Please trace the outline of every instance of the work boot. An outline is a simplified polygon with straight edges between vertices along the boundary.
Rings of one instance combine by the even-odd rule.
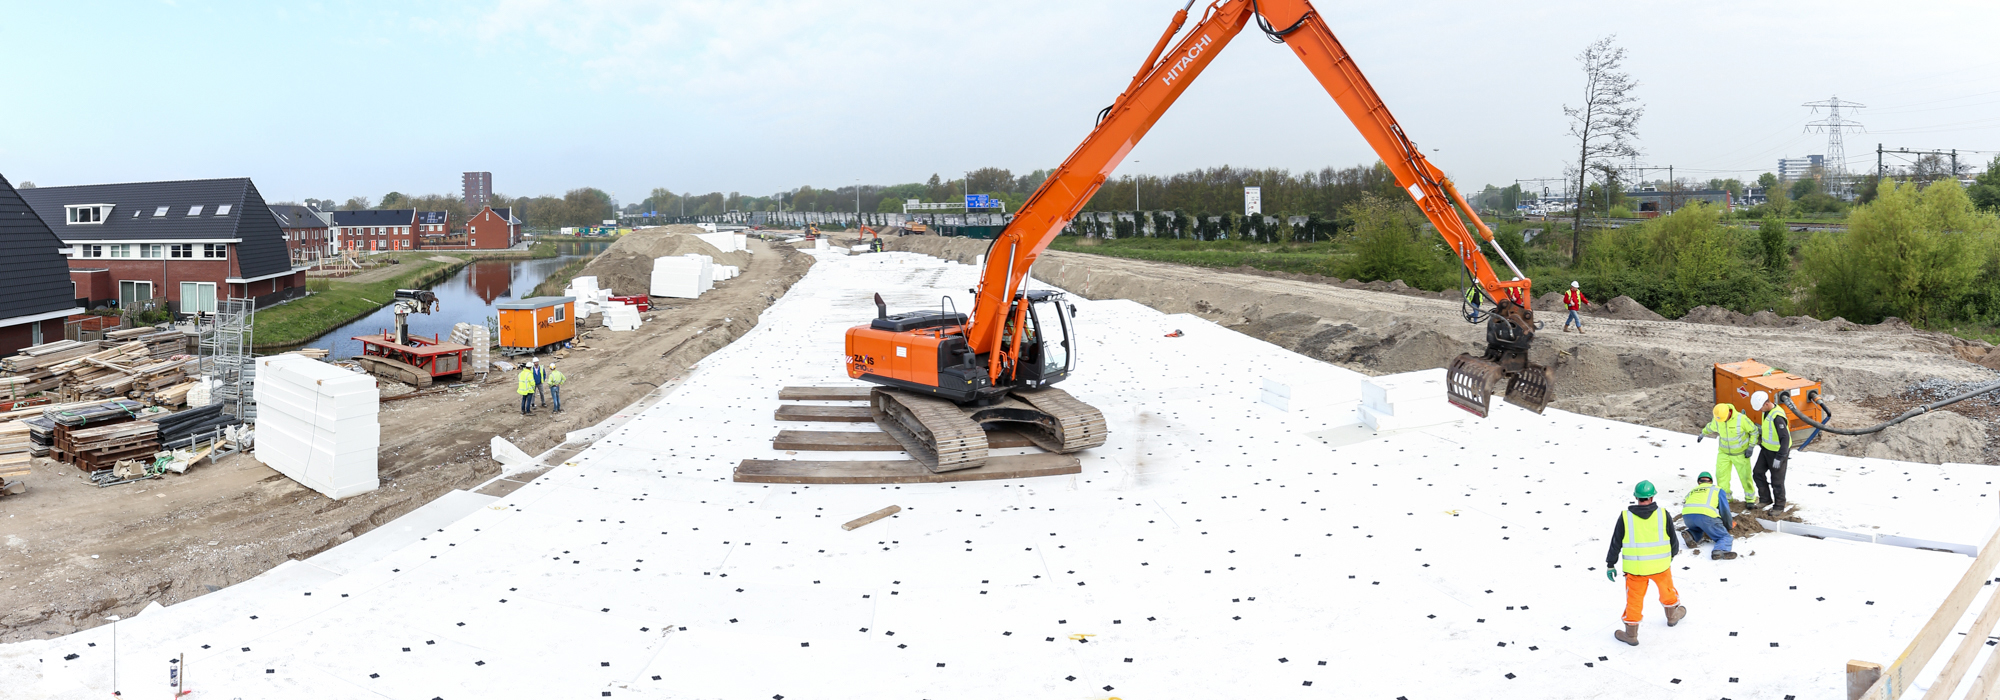
[[[1732,551],[1715,551],[1711,553],[1711,560],[1728,560],[1735,559],[1737,555]]]
[[[1614,636],[1617,640],[1625,643],[1631,646],[1635,646],[1639,645],[1638,634],[1638,625],[1635,623],[1626,623],[1623,631],[1614,631]]]
[[[1687,614],[1684,605],[1677,604],[1675,605],[1666,607],[1666,616],[1669,627],[1676,626],[1681,619]]]
[[[1776,501],[1771,506],[1771,512],[1784,512],[1787,508],[1787,503],[1784,501]]]
[[[1699,542],[1692,531],[1683,531],[1681,534],[1683,535],[1685,546],[1692,551],[1699,546]]]
[[[1566,326],[1562,328],[1562,331],[1566,333],[1570,332],[1570,327]]]

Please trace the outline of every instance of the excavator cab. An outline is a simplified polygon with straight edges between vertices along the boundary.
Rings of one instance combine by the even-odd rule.
[[[1037,388],[1053,384],[1067,377],[1074,368],[1075,351],[1073,321],[1074,307],[1062,301],[1063,293],[1053,290],[1030,290],[1017,295],[1016,307],[1027,303],[1026,313],[1020,316],[1026,321],[1021,337],[1022,346],[1012,384],[1024,388]],[[1012,351],[1014,331],[1011,313],[1002,340],[1003,353]]]

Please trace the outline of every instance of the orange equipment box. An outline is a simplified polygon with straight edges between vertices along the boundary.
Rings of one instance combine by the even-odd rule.
[[[1775,403],[1780,393],[1788,394],[1793,404],[1814,421],[1825,423],[1826,415],[1822,407],[1807,400],[1808,392],[1824,392],[1821,383],[1770,367],[1751,358],[1740,362],[1715,364],[1713,372],[1716,403],[1730,404],[1751,418],[1754,423],[1761,426],[1763,415],[1751,409],[1750,397],[1758,391],[1766,392]],[[1795,411],[1787,410],[1788,424],[1793,435],[1793,444],[1797,445],[1814,428],[1804,422]]]
[[[498,343],[504,351],[534,351],[574,339],[576,334],[575,318],[573,313],[574,297],[535,297],[516,301],[495,304],[500,329]]]

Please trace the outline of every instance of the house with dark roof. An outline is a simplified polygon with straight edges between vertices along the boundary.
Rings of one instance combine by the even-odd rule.
[[[313,264],[323,257],[335,255],[331,242],[327,217],[312,207],[306,206],[280,204],[269,207],[285,236],[289,253],[294,264]]]
[[[331,226],[338,249],[344,252],[365,252],[416,249],[417,212],[413,209],[357,210],[332,212]]]
[[[172,310],[183,314],[215,310],[217,299],[254,298],[260,306],[305,295],[305,266],[294,266],[279,222],[249,178],[216,179],[47,187],[19,191],[20,196],[68,248],[69,268],[78,272],[94,269],[114,283],[119,306],[164,299]]]
[[[503,249],[510,248],[520,243],[523,238],[523,226],[521,221],[512,215],[511,208],[495,208],[487,206],[468,220],[466,228],[467,247],[475,249]]]
[[[0,356],[11,355],[23,348],[63,339],[66,316],[84,310],[76,305],[62,242],[4,177],[0,175]]]
[[[418,242],[419,248],[431,248],[445,242],[453,237],[453,233],[450,229],[450,219],[449,212],[443,211],[417,211]]]

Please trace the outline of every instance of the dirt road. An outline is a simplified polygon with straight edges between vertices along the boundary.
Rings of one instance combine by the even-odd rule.
[[[1892,322],[1874,326],[1822,321],[1793,327],[1756,327],[1667,320],[1588,319],[1584,335],[1560,332],[1563,311],[1538,303],[1539,320],[1546,322],[1532,359],[1554,369],[1559,393],[1554,408],[1691,433],[1707,421],[1712,399],[1712,364],[1752,358],[1826,383],[1838,425],[1864,425],[1889,417],[1858,402],[1889,396],[1920,380],[1995,381],[2000,374],[1962,359],[1955,349],[1969,341]],[[1047,251],[1033,269],[1034,277],[1093,299],[1127,298],[1169,313],[1190,313],[1309,356],[1373,375],[1442,367],[1461,352],[1481,353],[1484,327],[1463,322],[1456,299],[1417,290],[1390,291],[1387,283],[1360,285],[1296,275],[1251,274],[1061,251]],[[1994,443],[2000,431],[1957,413],[1937,413],[1917,418],[1873,438],[1824,438],[1814,447],[1836,453],[1933,462],[2000,463]],[[891,237],[889,247],[972,263],[989,241],[927,236]]]
[[[491,436],[502,436],[533,455],[560,444],[566,433],[593,425],[635,401],[754,326],[759,313],[807,272],[812,258],[787,247],[754,242],[751,261],[741,277],[721,283],[697,300],[662,300],[636,332],[589,331],[576,350],[557,362],[569,379],[564,388],[565,413],[520,416],[512,377],[495,372],[482,384],[461,384],[437,393],[382,404],[381,489],[340,501],[329,500],[243,455],[178,475],[100,490],[82,483],[75,468],[38,459],[27,495],[0,499],[0,642],[49,637],[99,625],[108,614],[131,615],[153,600],[170,605],[252,577],[290,558],[304,558],[383,524],[454,489],[476,488],[500,472],[487,453]],[[408,393],[408,386],[383,381],[384,397]],[[519,482],[503,481],[485,491],[498,495]]]

